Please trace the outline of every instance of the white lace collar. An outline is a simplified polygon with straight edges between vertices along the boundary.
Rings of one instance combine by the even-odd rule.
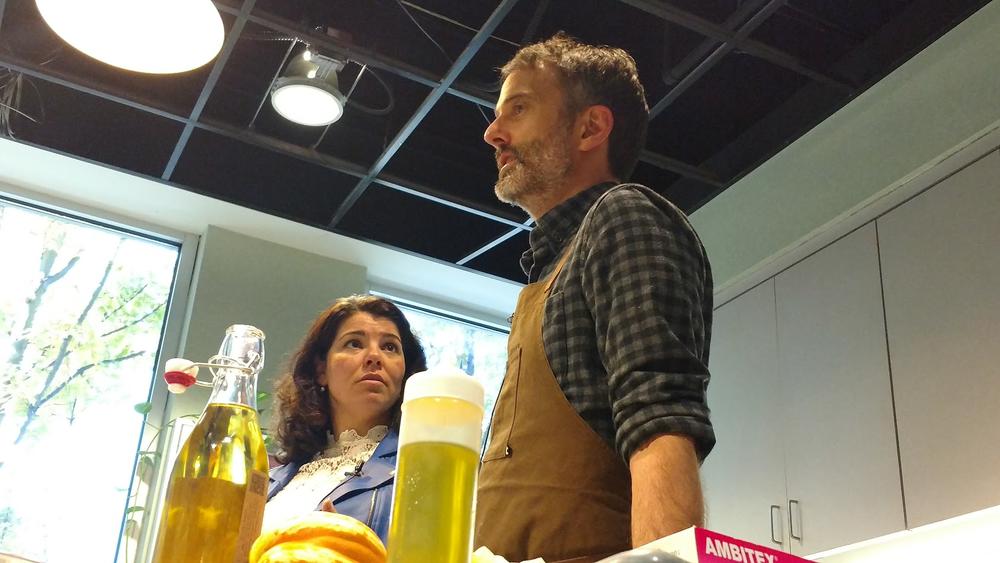
[[[373,427],[363,436],[353,429],[349,429],[341,432],[340,436],[335,438],[332,433],[328,433],[328,447],[316,457],[321,458],[346,456],[362,452],[372,452],[388,433],[388,427],[384,425],[378,425]]]
[[[376,426],[363,436],[352,430],[344,431],[337,439],[331,435],[327,449],[318,453],[312,461],[303,465],[289,483],[268,502],[265,512],[264,528],[269,528],[294,516],[316,509],[317,505],[337,486],[351,477],[359,475],[362,467],[370,459],[378,445],[388,432],[387,426]]]

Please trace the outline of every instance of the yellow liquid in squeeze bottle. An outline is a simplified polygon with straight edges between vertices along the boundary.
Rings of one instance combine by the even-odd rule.
[[[234,325],[228,328],[219,355],[212,359],[212,364],[225,364],[235,367],[213,368],[215,375],[212,393],[204,412],[176,458],[169,482],[153,559],[154,563],[246,563],[251,545],[260,533],[268,483],[268,461],[256,409],[256,382],[264,359],[263,332],[249,325]]]
[[[481,444],[484,394],[482,384],[459,370],[434,370],[413,375],[407,382],[404,394],[392,512],[387,546],[389,563],[469,563],[472,551],[475,496],[478,471],[478,452]]]

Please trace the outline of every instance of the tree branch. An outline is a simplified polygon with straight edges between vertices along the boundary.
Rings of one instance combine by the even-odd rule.
[[[33,295],[28,301],[28,311],[20,333],[23,336],[14,343],[14,351],[8,362],[12,366],[20,365],[29,341],[29,336],[35,316],[42,300],[49,287],[66,275],[76,264],[79,260],[80,256],[73,256],[60,271],[55,274],[50,275],[51,263],[45,264],[42,269],[42,277]]]
[[[88,302],[77,319],[77,326],[82,325],[90,311],[93,307],[107,282],[114,264],[118,252],[125,239],[119,239],[119,244],[111,258],[109,259],[103,274],[98,284],[92,293]],[[50,365],[52,366],[37,397],[43,396],[49,388],[58,372],[63,362],[69,353],[69,346],[73,339],[73,333],[69,332],[63,339],[56,357]]]
[[[101,338],[103,338],[120,331],[124,330],[141,322],[153,315],[163,307],[163,303],[160,303],[159,305],[145,314],[141,317],[103,334],[101,334]]]
[[[36,402],[33,406],[40,408],[43,405],[50,400],[65,388],[68,384],[77,379],[94,367],[108,365],[125,361],[145,354],[145,350],[128,354],[115,358],[107,359],[82,366],[75,371],[71,376],[57,386],[49,393]]]
[[[102,317],[102,321],[106,320],[115,314],[123,308],[129,303],[137,297],[143,293],[149,284],[145,282],[145,284],[129,297],[121,302],[118,307],[111,311],[107,313]]]
[[[43,278],[43,284],[47,287],[58,281],[67,274],[72,267],[79,261],[80,257],[78,254],[77,256],[73,256],[61,270],[55,274]]]

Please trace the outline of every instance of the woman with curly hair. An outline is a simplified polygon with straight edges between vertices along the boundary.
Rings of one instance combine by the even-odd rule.
[[[355,517],[373,529],[383,541],[387,540],[403,387],[411,374],[427,369],[424,351],[401,311],[388,300],[373,296],[354,296],[338,299],[316,319],[292,360],[290,371],[280,377],[275,386],[278,409],[276,440],[281,450],[277,457],[284,464],[272,470],[263,528],[280,525],[284,520],[311,510],[332,510]]]

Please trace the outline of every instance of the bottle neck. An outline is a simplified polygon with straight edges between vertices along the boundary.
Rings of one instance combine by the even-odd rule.
[[[235,369],[220,369],[214,380],[213,390],[207,404],[219,403],[226,404],[241,404],[256,410],[257,406],[257,395],[256,391],[257,379],[257,373],[247,374]]]

